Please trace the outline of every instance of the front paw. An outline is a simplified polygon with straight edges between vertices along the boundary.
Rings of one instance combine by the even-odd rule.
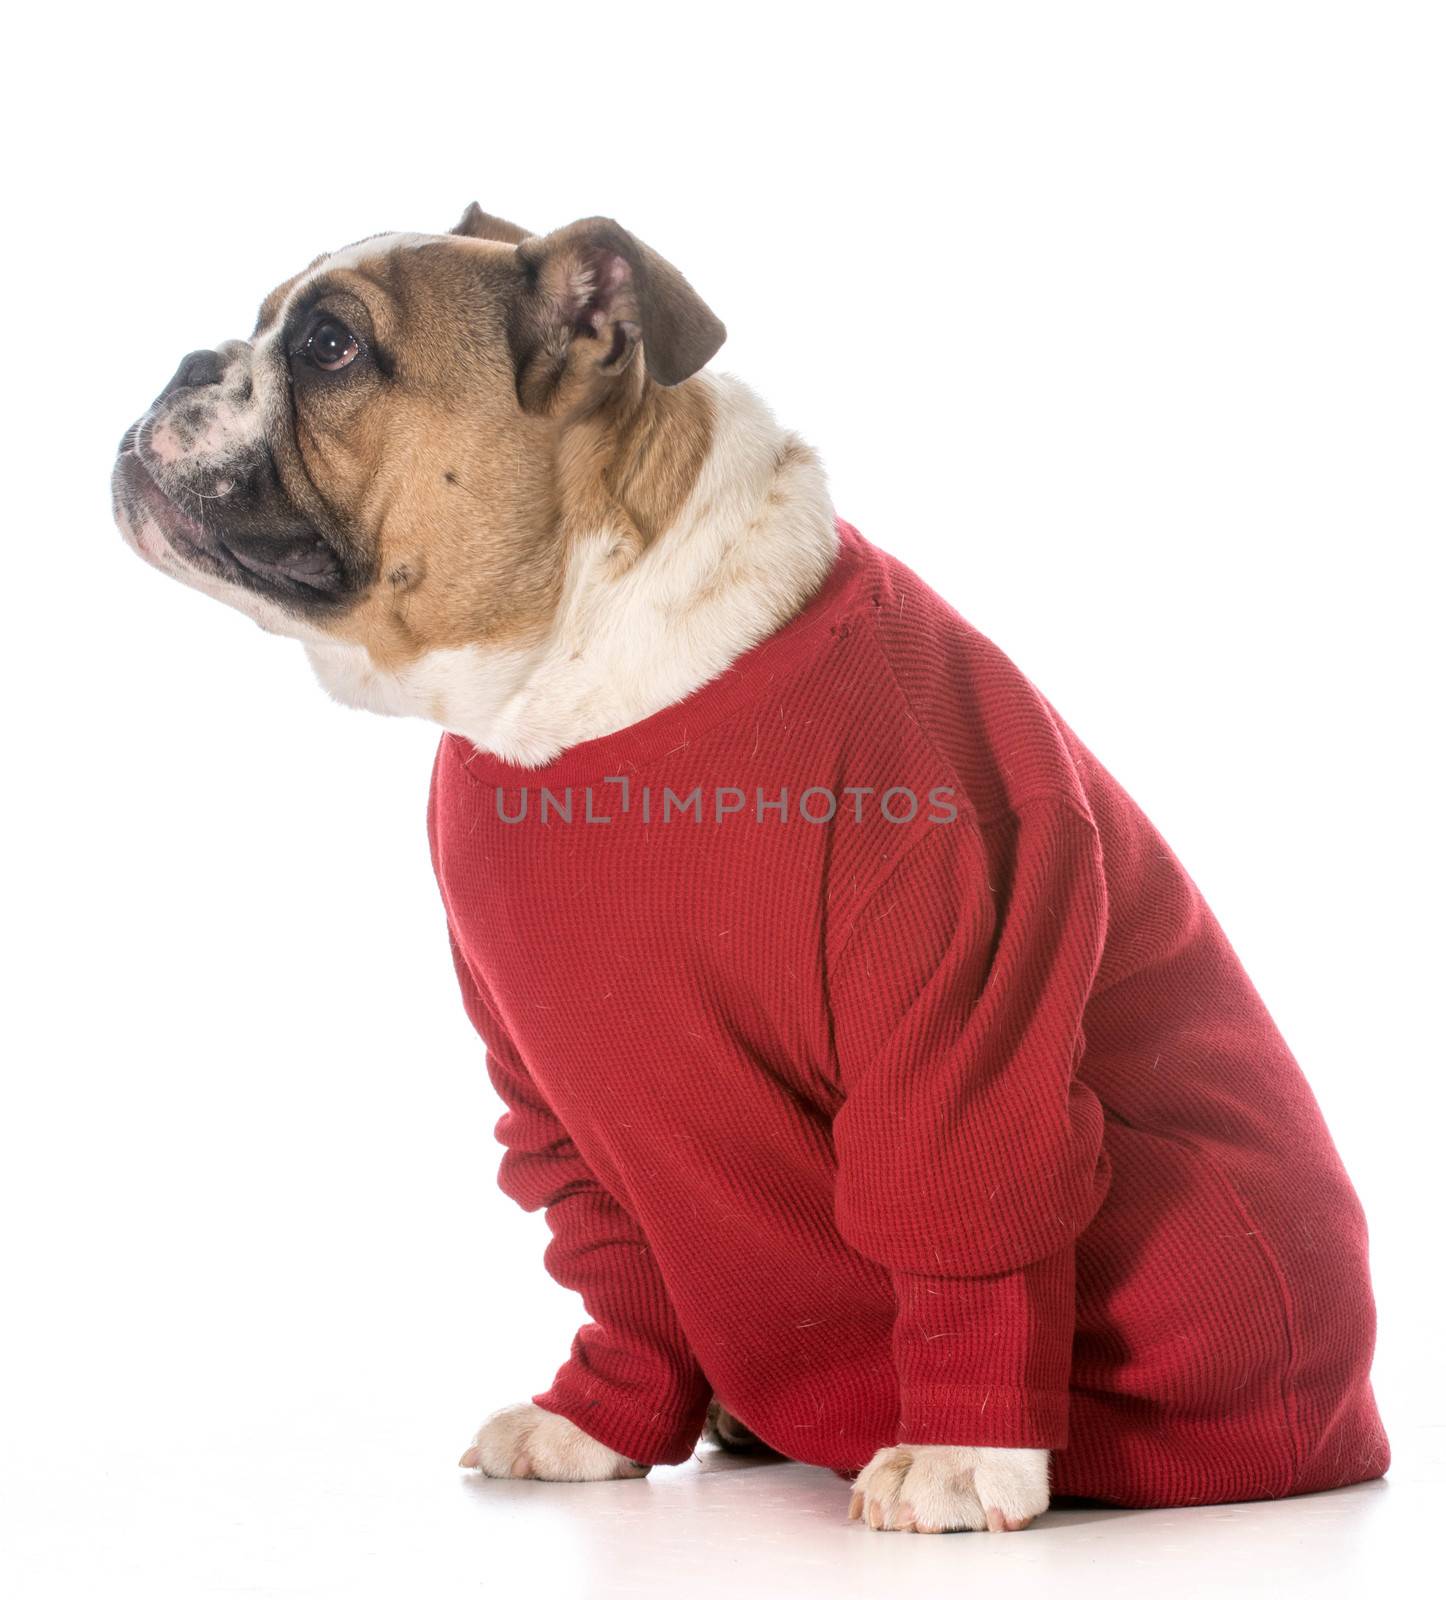
[[[527,1402],[502,1409],[486,1420],[459,1461],[462,1467],[479,1469],[485,1476],[495,1478],[524,1478],[576,1482],[645,1477],[650,1468],[633,1461],[592,1438],[567,1419]]]
[[[855,1480],[849,1518],[865,1520],[870,1529],[930,1533],[964,1529],[995,1532],[1018,1531],[1048,1508],[1048,1450],[903,1444],[879,1450]]]

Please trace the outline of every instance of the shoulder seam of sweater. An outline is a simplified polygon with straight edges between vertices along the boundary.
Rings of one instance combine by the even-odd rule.
[[[931,729],[922,716],[897,670],[883,631],[880,609],[876,604],[873,608],[873,635],[880,655],[911,719],[939,763],[952,777],[957,787],[956,792],[967,802],[961,775],[940,747]],[[1059,800],[1095,830],[1097,825],[1092,815],[1067,788],[1061,786],[1032,792],[1009,806],[984,818],[979,818],[969,805],[969,820],[976,830],[991,826],[1004,819],[1016,815],[1023,807],[1041,799]],[[875,891],[870,891],[869,900]]]
[[[920,831],[890,864],[889,868],[859,903],[830,962],[835,970],[841,968],[851,948],[854,938],[868,910],[891,884],[896,876],[930,837],[949,835],[949,825],[939,824]],[[977,846],[982,848],[981,832],[1003,821],[1016,819],[1024,810],[1046,805],[1057,807],[1070,813],[1075,820],[1084,824],[1092,840],[1098,842],[1098,830],[1093,818],[1085,814],[1066,792],[1043,790],[1023,797],[1008,810],[995,813],[982,822],[960,816],[960,820],[973,837]],[[981,862],[981,871],[987,868],[987,863]]]
[[[937,825],[915,835],[914,839],[896,856],[885,874],[866,894],[855,910],[848,927],[829,964],[835,973],[841,969],[850,950],[867,910],[890,884],[905,864],[911,860],[925,842],[934,837],[948,835],[945,825]],[[965,825],[977,839],[977,831],[971,822],[965,820]]]

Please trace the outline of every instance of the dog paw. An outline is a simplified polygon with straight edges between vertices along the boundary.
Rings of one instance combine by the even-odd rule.
[[[960,1530],[1016,1532],[1048,1508],[1048,1450],[900,1444],[879,1450],[855,1480],[849,1511],[850,1519],[862,1519],[870,1529],[930,1533]]]
[[[719,1403],[715,1397],[709,1406],[701,1436],[704,1440],[727,1452],[737,1454],[770,1454],[774,1453],[758,1437]]]
[[[462,1467],[479,1469],[486,1477],[581,1482],[644,1477],[650,1469],[646,1464],[635,1462],[590,1437],[570,1421],[528,1402],[504,1408],[486,1420],[459,1461]]]

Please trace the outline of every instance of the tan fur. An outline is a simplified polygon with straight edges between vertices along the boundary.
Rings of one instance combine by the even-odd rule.
[[[650,381],[640,363],[621,380],[619,389],[598,411],[566,431],[559,455],[559,499],[563,531],[584,537],[609,528],[616,534],[616,569],[622,570],[671,524],[690,494],[712,442],[715,415],[708,391],[700,385],[663,389]]]
[[[395,667],[436,648],[530,636],[541,630],[557,603],[562,567],[551,429],[517,409],[502,323],[502,301],[513,279],[510,247],[460,240],[425,251],[398,251],[374,264],[327,274],[338,301],[352,296],[367,309],[377,342],[396,362],[395,382],[371,385],[358,400],[315,386],[297,396],[297,466],[325,495],[376,561],[377,578],[366,597],[325,631],[366,648],[379,667]],[[269,303],[277,317],[285,299]],[[464,319],[448,303],[466,306]],[[459,329],[450,340],[441,329]]]
[[[396,362],[396,381],[338,404],[325,389],[298,393],[296,466],[340,513],[377,561],[378,579],[359,604],[322,628],[332,637],[363,646],[378,668],[391,671],[432,651],[472,644],[526,644],[540,637],[557,606],[570,538],[612,529],[624,563],[659,535],[685,501],[711,443],[713,414],[705,388],[660,388],[639,361],[606,386],[597,381],[594,340],[566,358],[565,399],[554,416],[519,410],[504,318],[516,291],[515,248],[491,241],[458,238],[421,249],[398,249],[372,261],[326,274],[326,296],[362,303],[380,344]],[[268,296],[258,333],[272,326],[303,277]]]

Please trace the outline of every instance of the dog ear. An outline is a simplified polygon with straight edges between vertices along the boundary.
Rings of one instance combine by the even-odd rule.
[[[726,329],[680,272],[611,218],[581,220],[550,234],[521,241],[516,254],[526,276],[512,328],[518,371],[518,393],[525,409],[544,413],[556,409],[570,371],[584,377],[617,375],[627,369],[640,346],[649,376],[663,386],[675,386],[699,370],[725,341]]]
[[[452,234],[493,241],[516,244],[530,236],[525,230],[510,222],[482,211],[474,200],[468,206],[459,222],[450,230]]]

